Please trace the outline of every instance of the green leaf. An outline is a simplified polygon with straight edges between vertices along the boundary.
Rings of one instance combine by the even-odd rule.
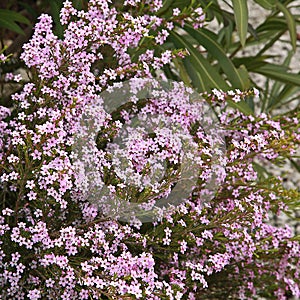
[[[249,36],[247,39],[247,47],[252,46],[259,46],[259,48],[268,43],[274,36],[274,35],[278,34],[278,31],[276,30],[269,30],[271,31],[267,31],[257,34],[255,38],[254,36]],[[239,42],[237,43],[233,43],[231,47],[231,49],[234,49],[239,47],[240,43]],[[281,30],[282,35],[286,30],[282,31]]]
[[[185,58],[184,61],[184,65],[190,77],[194,87],[200,92],[208,91],[212,89],[213,88],[209,86],[205,80],[204,76],[200,73],[195,70],[194,66],[189,58]]]
[[[30,21],[25,17],[21,14],[14,11],[9,10],[5,9],[0,9],[0,19],[6,19],[10,21],[15,21],[29,25],[30,25]]]
[[[292,98],[296,96],[297,98],[298,93],[300,90],[299,86],[297,86],[290,84],[286,84],[282,90],[281,89],[279,96],[278,94],[278,98],[287,99]],[[297,74],[300,76],[300,73]]]
[[[176,58],[173,58],[173,61],[175,66],[179,71],[179,75],[181,79],[184,83],[185,85],[189,86],[190,84],[190,78],[183,63],[181,62],[183,61]]]
[[[234,23],[232,22],[228,22],[228,23],[226,26],[222,27],[218,33],[218,42],[223,45],[222,46],[224,50],[224,51],[228,51],[229,48],[232,44],[232,36],[234,27]]]
[[[289,30],[290,37],[292,46],[294,51],[296,51],[297,34],[296,27],[296,23],[294,18],[290,11],[285,7],[285,5],[278,1],[277,0],[276,6],[277,4],[278,9],[284,14]]]
[[[266,31],[271,31],[271,32],[275,31],[279,31],[283,30],[286,31],[288,27],[287,28],[286,20],[282,17],[270,17],[266,19],[264,23],[260,24],[256,29],[257,34],[258,33]]]
[[[228,80],[233,84],[233,88],[246,89],[245,80],[244,82],[245,68],[243,74],[237,70],[231,60],[227,56],[220,45],[214,38],[210,36],[210,32],[208,30],[204,29],[199,30],[195,30],[191,25],[187,24],[184,28],[187,32],[195,38],[203,47],[207,49],[208,53],[218,60],[218,63],[226,75]]]
[[[289,159],[291,163],[299,173],[300,171],[300,165],[292,159],[291,158]]]
[[[273,103],[271,104],[273,105],[268,108],[270,110],[279,106],[285,105],[293,101],[297,98],[298,98],[297,95],[299,95],[300,90],[299,86],[296,86],[292,84],[287,84],[280,92],[280,93],[277,97],[278,100],[281,100]],[[298,72],[299,76],[300,76],[300,75]]]
[[[250,80],[249,76],[248,71],[244,65],[240,65],[237,71],[238,71],[239,75],[242,80],[244,84],[244,88],[245,90],[250,88]]]
[[[173,2],[173,0],[164,0],[163,2],[163,6],[158,10],[157,15],[160,16],[166,12],[169,8]]]
[[[19,2],[18,0],[18,4],[22,7],[26,9],[27,11],[33,18],[34,19],[38,18],[38,14],[39,15],[37,11],[32,7],[33,6],[29,4],[24,2]]]
[[[242,47],[246,46],[245,45],[247,33],[248,25],[248,12],[247,1],[245,0],[232,0],[233,7],[234,11],[234,15],[238,33]]]
[[[276,0],[254,0],[255,2],[264,8],[269,10],[273,9],[276,3]]]
[[[254,171],[257,172],[258,176],[259,179],[262,180],[267,178],[271,175],[270,172],[267,171],[266,168],[259,164],[255,162],[252,163]]]
[[[229,85],[225,81],[222,77],[217,71],[202,55],[197,49],[182,36],[174,32],[170,32],[170,38],[177,48],[181,48],[189,50],[190,55],[184,59],[184,64],[186,65],[187,71],[192,80],[193,84],[201,91],[208,91],[214,88],[225,90],[225,91],[230,89]]]
[[[59,0],[51,0],[49,1],[51,10],[51,14],[55,23],[55,32],[58,36],[60,38],[64,37],[63,36],[63,27],[60,22],[60,11],[62,7],[62,2]]]
[[[233,58],[233,63],[234,61],[235,66],[239,66],[244,65],[249,72],[255,72],[256,68],[262,67],[263,66],[267,64],[266,59],[271,59],[277,56],[266,55],[262,55],[264,56],[251,56],[237,57]]]
[[[232,100],[228,99],[227,102],[230,107],[237,109],[241,112],[246,115],[252,115],[254,112],[247,103],[243,100],[242,100],[239,102],[235,102]]]
[[[287,107],[287,105],[296,100],[298,100],[298,97],[294,95],[299,94],[300,90],[300,88],[293,85],[287,85],[277,98],[280,99],[281,99],[280,101],[276,101],[276,103],[273,103],[272,106],[268,107],[267,106],[266,112],[268,113],[273,110],[282,107]],[[282,95],[283,95],[282,99],[279,97]]]
[[[262,66],[258,67],[253,70],[255,72],[276,80],[283,82],[300,86],[300,78],[299,74],[287,73],[286,72],[284,68],[284,67],[268,63],[266,63]]]
[[[286,31],[280,31],[275,33],[271,32],[271,33],[273,36],[273,38],[270,38],[270,40],[268,42],[264,43],[264,47],[256,54],[256,56],[260,56],[272,47],[279,39],[284,33]]]
[[[279,81],[276,81],[273,85],[271,90],[270,93],[270,99],[269,103],[267,107],[267,110],[269,110],[274,106],[278,105],[281,102],[285,101],[286,99],[280,91],[282,91],[286,89],[287,87],[291,87],[298,88],[293,85],[288,85],[290,84],[285,85],[285,84]],[[283,66],[287,67],[289,66],[293,55],[292,52],[289,52],[289,53],[284,62],[283,61]]]
[[[0,27],[8,29],[17,33],[20,34],[24,35],[25,34],[23,30],[22,30],[20,26],[13,22],[9,21],[8,21],[5,19],[0,19]]]
[[[4,9],[0,9],[0,27],[9,29],[10,30],[18,33],[24,35],[24,32],[18,24],[15,23],[18,22],[30,25],[30,21],[25,17],[19,13],[9,10]]]

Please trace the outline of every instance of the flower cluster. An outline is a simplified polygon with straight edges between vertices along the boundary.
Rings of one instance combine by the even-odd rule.
[[[101,93],[102,106],[99,102],[99,108],[108,106],[112,112],[112,119],[107,123],[94,105],[85,107],[83,120],[85,124],[80,127],[80,131],[76,136],[73,150],[74,164],[77,171],[75,186],[80,194],[85,193],[86,197],[97,205],[101,210],[111,217],[115,214],[107,207],[108,201],[113,207],[118,206],[118,217],[120,217],[120,205],[125,205],[127,213],[133,215],[135,209],[133,205],[129,206],[125,200],[140,204],[143,216],[146,208],[149,212],[154,206],[161,207],[183,201],[197,185],[202,197],[207,199],[213,194],[215,185],[220,185],[225,175],[222,147],[224,142],[217,129],[212,124],[212,111],[209,115],[209,106],[202,100],[201,102],[194,91],[180,83],[137,78],[125,83],[121,83],[109,88],[105,93]],[[114,102],[120,105],[118,109],[112,108]],[[162,206],[156,200],[164,199]],[[119,103],[120,97],[126,105]],[[103,186],[107,186],[107,192],[103,191]],[[92,120],[87,123],[86,119]]]
[[[12,96],[15,105],[13,110],[0,106],[0,296],[4,299],[207,299],[215,298],[250,299],[265,297],[285,299],[290,295],[300,298],[300,243],[289,227],[277,228],[268,223],[270,215],[286,211],[300,198],[297,191],[284,189],[279,179],[265,175],[263,166],[293,155],[296,147],[300,142],[299,112],[273,118],[263,114],[256,116],[243,114],[226,103],[240,104],[247,97],[256,96],[256,91],[216,91],[194,97],[193,90],[175,82],[170,89],[155,89],[151,95],[143,93],[141,76],[153,80],[155,71],[172,62],[173,58],[186,52],[181,49],[171,52],[165,44],[170,30],[187,22],[193,23],[195,28],[201,27],[204,19],[201,7],[183,11],[175,7],[171,15],[164,16],[162,1],[125,0],[118,9],[109,1],[91,0],[87,10],[77,10],[69,0],[65,2],[60,17],[65,28],[63,38],[59,39],[53,32],[51,18],[45,14],[40,17],[30,42],[24,46],[22,58],[30,71],[30,81],[24,84],[22,91]],[[185,177],[184,162],[195,171],[196,177],[189,187],[190,193],[173,206],[158,211],[158,218],[144,224],[135,219],[130,223],[107,214],[107,207],[89,199],[88,194],[105,187],[110,191],[102,199],[118,195],[128,207],[133,202],[142,205],[145,211],[150,210],[160,198],[167,197]],[[103,94],[114,94],[115,90],[126,91],[124,81],[132,78],[131,99],[108,112]],[[198,98],[205,98],[215,112],[227,145],[226,154],[219,151],[219,135],[210,130],[214,121],[205,117],[205,111]],[[109,143],[123,133],[125,148]],[[92,116],[92,123],[85,119]],[[132,131],[131,124],[138,124]],[[146,124],[150,132],[141,126]]]

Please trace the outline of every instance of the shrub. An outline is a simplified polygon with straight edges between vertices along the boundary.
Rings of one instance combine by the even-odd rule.
[[[203,25],[204,15],[200,6],[181,12],[179,8],[161,18],[163,7],[161,1],[124,1],[119,8],[106,1],[91,0],[86,11],[75,9],[69,1],[65,2],[60,17],[65,32],[61,40],[53,33],[51,16],[44,15],[40,17],[30,42],[25,45],[22,58],[29,69],[29,82],[24,83],[22,91],[13,95],[14,106],[12,110],[0,107],[1,185],[0,277],[1,295],[4,299],[208,299],[255,299],[260,297],[286,299],[290,294],[300,298],[299,252],[299,239],[289,227],[277,228],[268,223],[270,216],[288,210],[297,204],[299,192],[285,189],[278,178],[265,176],[261,164],[280,163],[282,159],[292,157],[300,141],[299,112],[293,111],[272,118],[264,113],[253,116],[245,106],[246,100],[258,95],[256,88],[247,91],[214,89],[202,93],[198,98],[205,99],[217,116],[225,138],[227,150],[216,162],[212,159],[219,149],[199,119],[200,101],[189,102],[189,95],[195,94],[190,88],[178,83],[172,83],[169,89],[160,88],[153,95],[140,95],[139,85],[156,77],[157,71],[189,53],[183,49],[167,49],[167,39],[175,24],[190,25],[197,29]],[[138,219],[122,220],[106,214],[104,205],[100,208],[86,198],[91,188],[105,186],[110,190],[109,198],[115,195],[128,201],[151,205],[171,192],[182,174],[183,152],[186,141],[195,145],[195,152],[189,155],[197,170],[197,183],[179,205],[170,205],[155,221],[142,223]],[[128,181],[128,173],[123,174],[117,162],[110,154],[108,145],[126,125],[133,125],[133,115],[139,115],[141,123],[146,115],[152,116],[151,120],[180,127],[182,131],[173,133],[167,126],[158,127],[151,135],[136,126],[127,136],[130,142],[126,153],[130,174],[133,178],[146,178],[150,168],[160,168],[159,164],[165,162],[167,166],[163,180],[138,188]],[[131,100],[109,114],[103,104],[103,93],[125,88],[127,80],[134,83]],[[96,137],[85,135],[80,161],[74,145],[85,128],[82,124],[85,114],[94,116]],[[204,189],[212,179],[215,184],[213,198],[205,202]],[[86,164],[98,166],[93,177],[87,177]],[[1,60],[7,59],[3,54]]]

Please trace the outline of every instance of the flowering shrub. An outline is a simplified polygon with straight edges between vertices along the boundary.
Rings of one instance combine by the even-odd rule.
[[[229,91],[213,90],[201,95],[217,114],[226,142],[226,154],[219,158],[216,169],[212,168],[213,141],[198,121],[198,102],[192,105],[184,98],[190,89],[176,83],[170,94],[156,94],[141,100],[133,98],[118,111],[109,112],[105,110],[102,95],[125,80],[156,77],[155,71],[172,62],[174,58],[189,55],[184,49],[170,50],[158,46],[165,44],[174,24],[192,23],[195,29],[201,27],[205,18],[200,7],[183,12],[177,7],[168,18],[159,17],[162,1],[124,1],[121,8],[114,8],[109,1],[91,0],[87,11],[77,11],[68,0],[61,11],[61,23],[65,26],[64,37],[60,40],[53,34],[50,16],[41,15],[29,44],[25,44],[22,58],[30,70],[30,81],[25,83],[21,92],[12,96],[15,105],[12,110],[0,106],[0,182],[1,186],[0,247],[0,277],[1,297],[7,299],[255,299],[260,297],[286,299],[290,294],[300,298],[300,243],[289,227],[277,228],[268,223],[270,215],[289,210],[300,199],[297,191],[284,189],[279,178],[260,176],[261,164],[280,163],[282,159],[293,156],[300,139],[299,112],[295,111],[288,114],[272,118],[265,114],[251,116],[231,108],[228,103],[243,103],[247,97],[257,96],[256,89],[243,92],[237,90]],[[197,181],[186,198],[178,205],[172,205],[153,222],[127,222],[114,218],[86,198],[92,184],[99,188],[104,185],[108,186],[111,198],[115,194],[129,202],[139,202],[151,205],[172,191],[181,174],[182,150],[185,142],[195,144],[195,150],[189,157],[199,171]],[[126,154],[129,166],[124,174],[118,168],[118,160],[125,153],[118,149],[120,156],[110,157],[108,144],[133,117],[139,113],[144,116],[153,114],[158,121],[180,125],[187,139],[181,139],[166,127],[158,128],[152,135],[137,129],[128,135],[129,142]],[[89,109],[94,118],[97,136],[88,141],[78,162],[74,145],[82,129],[81,118]],[[132,189],[127,180],[147,180],[150,170],[160,169],[163,161],[167,165],[164,178]],[[203,201],[203,190],[213,175],[217,185],[212,201]],[[86,179],[85,165],[90,163],[99,166],[93,184]]]

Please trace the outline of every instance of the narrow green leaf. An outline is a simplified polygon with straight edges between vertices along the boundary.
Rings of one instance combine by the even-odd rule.
[[[179,75],[181,79],[184,83],[185,85],[189,86],[190,84],[190,78],[187,72],[185,67],[184,66],[184,65],[181,60],[177,59],[178,58],[173,58],[173,63],[174,61],[175,66],[179,71]]]
[[[296,51],[297,34],[296,27],[296,23],[294,18],[290,11],[285,7],[285,5],[278,1],[277,0],[276,6],[277,4],[278,9],[284,14],[289,30],[290,37],[292,46],[294,51]]]
[[[295,98],[295,95],[299,94],[300,90],[299,86],[296,86],[292,84],[287,84],[282,90],[278,96],[277,95],[276,101],[274,101],[271,103],[273,104],[268,106],[268,110],[266,111],[271,111],[271,110],[281,106],[284,106],[298,98],[297,95]]]
[[[248,71],[244,65],[240,65],[238,69],[237,70],[239,74],[239,75],[242,80],[244,84],[244,88],[245,90],[250,88],[250,80],[249,76]]]
[[[265,21],[256,28],[257,33],[260,33],[266,31],[271,31],[271,32],[273,35],[273,31],[279,31],[283,30],[286,31],[288,27],[286,21],[284,17],[268,17]]]
[[[255,2],[264,8],[270,10],[274,8],[276,4],[276,0],[254,0]]]
[[[258,173],[258,177],[261,179],[265,179],[271,175],[270,172],[267,171],[266,168],[262,166],[262,165],[255,162],[251,163],[253,164],[253,169]]]
[[[283,101],[287,100],[281,96],[280,98],[279,96],[280,90],[283,90],[285,84],[279,81],[276,81],[273,85],[271,90],[270,93],[270,100],[267,109],[269,109],[273,106],[278,104],[279,102]],[[291,59],[293,55],[292,52],[289,52],[289,53],[284,62],[283,61],[283,66],[288,67],[290,64]]]
[[[25,17],[19,13],[17,13],[17,12],[5,9],[0,9],[0,27],[5,28],[20,34],[24,35],[24,32],[18,24],[15,23],[18,22],[30,25],[30,21]]]
[[[295,85],[300,86],[300,78],[299,74],[290,73],[286,73],[286,72],[282,66],[280,66],[268,63],[263,64],[265,65],[255,68],[254,72],[257,73],[264,75],[272,79]]]
[[[193,45],[189,43],[181,36],[175,32],[171,32],[170,38],[174,43],[176,47],[186,49],[188,50],[190,54],[185,60],[186,61],[190,60],[192,68],[188,68],[187,70],[190,76],[192,73],[192,81],[198,78],[199,82],[197,84],[199,88],[203,91],[207,91],[214,88],[225,90],[231,89],[222,77],[210,63],[203,57],[199,51],[195,49]],[[195,70],[194,72],[192,71],[193,67]]]
[[[232,100],[227,100],[228,105],[233,108],[237,109],[241,112],[246,115],[252,115],[254,113],[252,109],[249,106],[244,100],[242,100],[239,102],[235,102]]]
[[[219,33],[218,34],[218,42],[222,45],[225,52],[231,47],[232,43],[232,36],[234,28],[234,23],[230,21],[229,21],[227,25],[220,29]]]
[[[211,88],[208,84],[204,77],[201,73],[196,71],[194,66],[191,62],[189,58],[185,58],[187,59],[184,59],[184,65],[190,77],[194,87],[200,92],[211,90]]]
[[[163,71],[169,79],[175,81],[179,81],[178,76],[175,74],[174,73],[172,69],[171,70],[170,65],[164,65],[162,69]]]
[[[291,159],[289,159],[291,163],[295,168],[299,173],[300,171],[300,165],[294,161],[294,160],[290,158]]]
[[[163,6],[158,10],[157,15],[159,16],[163,14],[163,13],[167,11],[173,2],[173,0],[164,0],[163,2]]]
[[[256,57],[258,56],[253,56],[237,57],[233,58],[233,62],[236,67],[239,66],[244,65],[249,72],[255,72],[256,68],[262,67],[263,66],[267,64],[266,59],[271,59],[277,56],[265,55],[263,55],[263,56]]]
[[[256,54],[256,56],[260,56],[262,55],[274,45],[284,33],[286,31],[278,31],[280,32],[276,32],[275,35],[272,31],[273,38],[270,38],[270,40],[268,42],[264,43],[264,47]]]
[[[26,9],[29,14],[35,19],[37,18],[39,14],[38,13],[32,6],[32,5],[29,4],[24,2],[18,2],[19,5]]]
[[[270,81],[269,77],[268,79],[267,77],[264,85],[264,88],[262,89],[260,95],[261,95],[260,99],[261,97],[261,101],[262,105],[261,108],[261,112],[264,112],[267,104],[269,100]]]
[[[274,35],[278,34],[278,31],[276,30],[271,30],[267,31],[257,34],[256,37],[252,36],[249,36],[247,39],[247,47],[252,46],[259,46],[259,48],[263,45],[269,42],[274,36]],[[240,45],[240,42],[239,42],[232,43],[231,48],[232,49],[237,49],[235,48],[241,49],[237,47],[241,46]]]
[[[60,11],[62,7],[62,2],[58,0],[51,0],[49,1],[51,10],[51,14],[55,23],[55,32],[58,36],[60,38],[64,37],[63,36],[63,27],[60,22]]]
[[[211,55],[218,60],[218,63],[226,75],[228,80],[233,84],[233,88],[245,89],[245,83],[241,75],[242,75],[235,67],[231,60],[227,56],[223,50],[220,44],[217,43],[216,40],[209,36],[210,32],[208,30],[204,29],[199,30],[195,30],[191,25],[188,24],[183,28],[191,35],[205,48],[206,48],[210,55]]]
[[[19,25],[18,25],[12,21],[8,21],[5,19],[1,19],[0,17],[0,27],[8,29],[17,33],[20,34],[24,35],[25,34],[24,32]]]
[[[245,101],[250,108],[253,113],[254,113],[255,109],[254,96],[248,96],[245,100]]]
[[[248,13],[247,0],[232,0],[233,7],[235,20],[241,44],[244,48],[245,45],[247,33],[248,25]]]
[[[280,94],[278,96],[279,99],[283,99],[284,102],[296,96],[296,97],[300,90],[299,86],[296,86],[291,84],[287,84],[280,92]],[[300,75],[298,72],[299,76],[300,76]]]
[[[9,10],[5,9],[0,9],[0,20],[6,19],[8,21],[15,21],[29,25],[30,25],[30,21],[25,17],[21,14],[14,11]]]

